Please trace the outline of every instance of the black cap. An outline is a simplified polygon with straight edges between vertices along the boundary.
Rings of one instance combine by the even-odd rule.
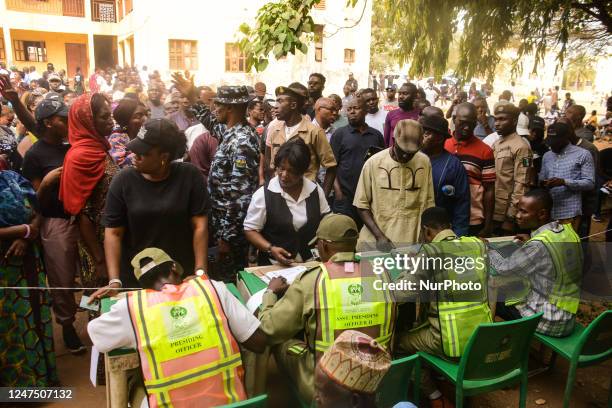
[[[450,138],[451,136],[448,131],[448,121],[444,118],[437,115],[433,115],[429,116],[420,116],[419,121],[422,126],[424,130],[429,130],[433,132],[446,138]]]
[[[397,85],[393,84],[388,86],[384,89],[387,91],[397,91]]]
[[[164,118],[150,119],[143,125],[137,135],[138,136],[128,143],[127,147],[130,151],[140,155],[143,155],[147,153],[154,147],[167,145],[170,140],[175,140],[178,133],[180,132],[177,126],[174,122]]]
[[[50,96],[43,99],[37,106],[35,112],[35,119],[39,121],[43,120],[55,115],[64,117],[68,117],[69,110],[68,106],[59,97]]]
[[[569,137],[571,133],[571,129],[568,124],[559,122],[554,123],[548,127],[547,136],[548,137]]]
[[[530,130],[544,130],[545,128],[545,121],[542,117],[536,116],[534,116],[530,118],[529,127]]]

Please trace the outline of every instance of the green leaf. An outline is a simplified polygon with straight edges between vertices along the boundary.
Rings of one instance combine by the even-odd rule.
[[[307,54],[308,50],[308,48],[306,44],[305,43],[301,43],[297,45],[297,47],[303,54]]]
[[[290,28],[293,30],[295,30],[299,27],[300,23],[300,19],[296,17],[289,21],[288,26]]]

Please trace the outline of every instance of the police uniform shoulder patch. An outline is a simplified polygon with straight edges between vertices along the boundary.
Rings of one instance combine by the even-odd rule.
[[[242,168],[240,169],[246,168],[247,164],[246,156],[241,155],[237,155],[235,159],[234,164],[236,168]]]
[[[532,167],[532,158],[528,157],[524,157],[522,160],[522,166],[525,167]]]

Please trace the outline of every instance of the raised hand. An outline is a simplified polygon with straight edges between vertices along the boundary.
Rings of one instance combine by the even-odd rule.
[[[8,75],[0,75],[0,94],[6,99],[11,102],[13,102],[19,99],[18,93],[13,87],[11,83]]]
[[[188,71],[184,71],[184,75],[179,72],[176,72],[171,75],[173,84],[178,91],[184,96],[190,99],[191,102],[195,102],[197,91],[194,82],[194,78]]]

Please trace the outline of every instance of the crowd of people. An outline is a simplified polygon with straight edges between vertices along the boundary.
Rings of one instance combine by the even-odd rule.
[[[0,117],[0,231],[1,245],[0,286],[57,287],[65,290],[0,290],[0,337],[7,340],[0,354],[2,386],[47,386],[58,384],[51,330],[51,307],[68,349],[78,355],[86,350],[74,327],[76,277],[92,301],[130,288],[127,298],[89,323],[89,336],[101,352],[128,346],[140,352],[149,404],[204,398],[212,405],[246,399],[239,344],[256,354],[268,346],[304,401],[335,407],[339,398],[358,398],[368,407],[392,355],[424,351],[445,357],[458,358],[475,325],[493,320],[484,292],[469,316],[446,311],[444,301],[432,302],[423,327],[410,331],[395,321],[399,306],[385,299],[369,302],[374,323],[356,327],[339,324],[340,308],[321,305],[342,305],[341,285],[355,279],[360,268],[355,253],[386,252],[421,242],[427,254],[440,242],[453,242],[471,257],[486,257],[499,275],[521,275],[531,284],[520,305],[498,307],[498,316],[509,320],[544,312],[537,331],[553,336],[567,336],[574,328],[582,272],[580,239],[590,236],[591,220],[601,221],[601,205],[612,188],[609,151],[599,151],[592,141],[612,135],[612,120],[601,122],[586,117],[586,108],[571,101],[552,122],[538,115],[539,106],[526,98],[514,106],[512,92],[504,91],[492,107],[484,94],[456,91],[446,112],[436,105],[437,91],[410,82],[386,87],[383,101],[378,88],[360,88],[352,75],[346,82],[343,95],[324,96],[326,77],[314,72],[305,85],[298,81],[275,89],[273,99],[262,81],[250,86],[197,87],[189,74],[174,73],[169,87],[155,71],[123,69],[96,70],[87,82],[78,69],[72,85],[51,63],[41,76],[34,67],[0,75],[1,112]],[[322,261],[288,285],[282,278],[272,278],[255,317],[223,285],[236,282],[237,273],[250,265],[290,265],[314,259]],[[195,368],[219,362],[230,367],[222,379],[201,375],[197,382],[218,381],[196,392],[188,382],[163,387],[159,372],[176,339],[206,333],[211,339],[193,350],[215,347],[219,350],[196,358],[189,346],[176,350],[176,363],[163,376],[177,378]],[[481,239],[506,235],[527,242],[508,258],[486,247]],[[333,352],[364,366],[362,381],[335,370]],[[455,338],[448,338],[438,316],[470,320]],[[422,382],[432,406],[442,406],[445,400],[432,381]],[[166,300],[177,303],[169,313],[182,324],[162,319]],[[571,242],[572,250],[557,255],[549,245]],[[477,269],[476,278],[486,282],[486,269]],[[357,358],[350,353],[370,353],[377,358]],[[163,337],[170,326],[182,335]],[[346,342],[364,343],[358,350],[347,347]],[[410,279],[428,279],[425,270]],[[606,238],[612,240],[609,223]],[[610,97],[607,118],[612,114]]]

